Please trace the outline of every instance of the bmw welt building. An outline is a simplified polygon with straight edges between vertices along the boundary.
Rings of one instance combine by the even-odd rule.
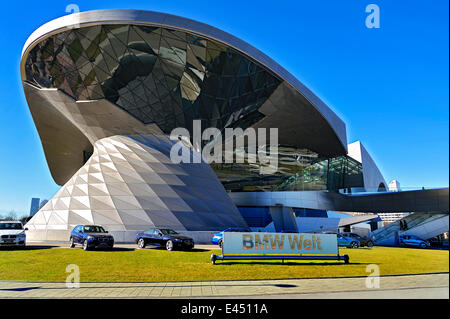
[[[67,15],[44,24],[29,37],[23,49],[20,68],[26,99],[41,140],[49,168],[56,183],[62,186],[55,196],[27,223],[29,240],[67,241],[71,229],[78,224],[101,224],[113,234],[117,242],[131,242],[135,233],[153,227],[165,227],[191,235],[198,241],[206,241],[211,232],[231,227],[250,227],[296,230],[295,216],[302,213],[328,210],[365,211],[364,203],[351,203],[341,191],[362,188],[384,188],[386,183],[369,154],[359,142],[347,146],[345,123],[312,92],[276,62],[244,41],[208,25],[173,15],[138,10],[98,10]],[[262,174],[257,163],[174,163],[170,157],[171,148],[175,142],[169,138],[173,128],[183,128],[192,134],[194,120],[198,120],[203,128],[212,127],[222,131],[228,128],[278,129],[278,169],[270,174]]]

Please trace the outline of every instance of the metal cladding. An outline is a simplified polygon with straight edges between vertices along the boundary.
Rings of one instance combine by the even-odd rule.
[[[26,225],[31,231],[54,230],[66,230],[68,225],[87,224],[101,224],[118,238],[126,236],[127,231],[134,235],[136,231],[143,231],[152,227],[172,228],[179,231],[214,230],[221,230],[231,225],[246,227],[246,223],[217,179],[214,172],[207,163],[185,164],[173,164],[169,156],[173,142],[163,136],[149,135],[133,135],[129,136],[116,136],[100,139],[94,144],[94,152],[87,162]]]

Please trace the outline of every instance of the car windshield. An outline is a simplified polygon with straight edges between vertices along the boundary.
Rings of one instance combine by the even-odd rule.
[[[99,226],[84,226],[84,232],[89,233],[104,233],[106,232],[103,227]]]
[[[166,235],[172,235],[179,234],[173,230],[169,229],[160,229],[161,232]]]
[[[10,230],[8,229],[14,230],[18,230],[23,229],[22,224],[20,223],[0,223],[0,229],[5,230]]]

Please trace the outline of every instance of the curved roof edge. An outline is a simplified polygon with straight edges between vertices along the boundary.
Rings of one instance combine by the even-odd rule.
[[[237,50],[256,61],[270,70],[280,78],[288,83],[305,97],[319,112],[329,124],[338,138],[342,147],[343,155],[347,153],[347,146],[346,125],[324,102],[303,84],[285,69],[272,59],[254,47],[242,40],[228,33],[209,25],[186,18],[169,14],[151,11],[124,9],[105,9],[69,14],[53,20],[46,23],[34,31],[27,40],[22,51],[21,71],[22,79],[24,79],[24,65],[25,61],[24,57],[36,42],[48,36],[74,27],[110,23],[148,24],[161,25],[176,29],[187,31],[221,42]]]

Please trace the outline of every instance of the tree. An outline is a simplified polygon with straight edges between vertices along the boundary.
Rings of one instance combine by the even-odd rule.
[[[5,215],[7,216],[4,216],[3,220],[8,221],[17,220],[17,215],[14,210],[12,210]]]

